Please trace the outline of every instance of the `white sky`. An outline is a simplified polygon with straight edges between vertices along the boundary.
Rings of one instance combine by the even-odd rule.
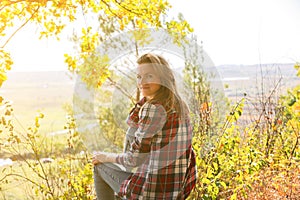
[[[190,0],[169,0],[173,7],[170,11],[170,15],[181,12],[194,29],[194,34],[198,37],[198,41],[203,41],[204,49],[213,61],[215,65],[232,64],[280,63],[289,63],[300,62],[300,1],[296,0]],[[63,37],[60,42],[54,39],[42,40],[38,40],[37,28],[28,27],[16,35],[7,47],[11,52],[15,63],[13,67],[13,71],[44,70],[66,70],[67,66],[64,62],[63,54],[72,52],[72,44]]]

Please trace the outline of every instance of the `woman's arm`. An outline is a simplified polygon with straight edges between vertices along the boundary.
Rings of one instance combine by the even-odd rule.
[[[116,163],[116,159],[118,154],[114,153],[102,152],[95,152],[93,155],[92,160],[92,164],[96,165],[100,163],[110,162],[112,163]]]
[[[131,146],[130,151],[121,154],[101,152],[96,152],[93,156],[92,164],[96,164],[100,163],[109,162],[118,163],[128,167],[134,167],[139,165],[145,161],[149,155],[151,148],[151,143],[152,139],[157,133],[161,131],[166,121],[167,114],[163,106],[159,104],[153,105],[155,104],[145,103],[141,110],[138,123],[138,127],[135,133],[135,138]]]
[[[163,106],[159,104],[154,104],[146,103],[142,108],[139,116],[138,127],[135,133],[135,137],[134,141],[131,145],[130,151],[122,154],[117,154],[116,162],[125,166],[132,167],[138,166],[146,160],[149,155],[151,148],[151,143],[153,138],[157,133],[161,131],[166,121],[167,114]]]

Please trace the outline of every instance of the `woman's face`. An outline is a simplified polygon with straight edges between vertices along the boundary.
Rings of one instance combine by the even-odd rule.
[[[137,70],[137,83],[142,95],[148,99],[152,99],[156,94],[159,89],[160,89],[161,85],[161,81],[159,75],[154,71],[153,66],[150,65],[152,64],[139,64]]]

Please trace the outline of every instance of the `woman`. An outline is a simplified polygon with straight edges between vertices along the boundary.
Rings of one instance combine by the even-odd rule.
[[[191,146],[192,132],[189,120],[188,108],[177,92],[174,75],[166,60],[160,56],[148,53],[142,56],[138,59],[137,78],[138,87],[143,96],[130,113],[126,123],[130,126],[127,136],[133,133],[133,137],[127,137],[131,146],[125,153],[119,154],[100,152],[94,154],[92,162],[94,165],[94,177],[97,199],[113,199],[116,192],[120,197],[128,199],[184,199],[188,197],[196,182],[196,170],[195,155]],[[127,167],[137,167],[136,172],[123,171],[112,163],[117,163]]]

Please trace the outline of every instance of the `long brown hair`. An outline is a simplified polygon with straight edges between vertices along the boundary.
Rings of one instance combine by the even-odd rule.
[[[176,84],[174,74],[168,63],[162,56],[150,53],[149,53],[142,55],[137,61],[138,65],[145,64],[153,64],[150,66],[152,66],[155,72],[159,75],[161,82],[161,86],[154,98],[148,101],[152,102],[160,102],[164,107],[168,113],[174,110],[179,114],[179,116],[183,117],[187,114],[188,110],[187,106],[178,93]]]

